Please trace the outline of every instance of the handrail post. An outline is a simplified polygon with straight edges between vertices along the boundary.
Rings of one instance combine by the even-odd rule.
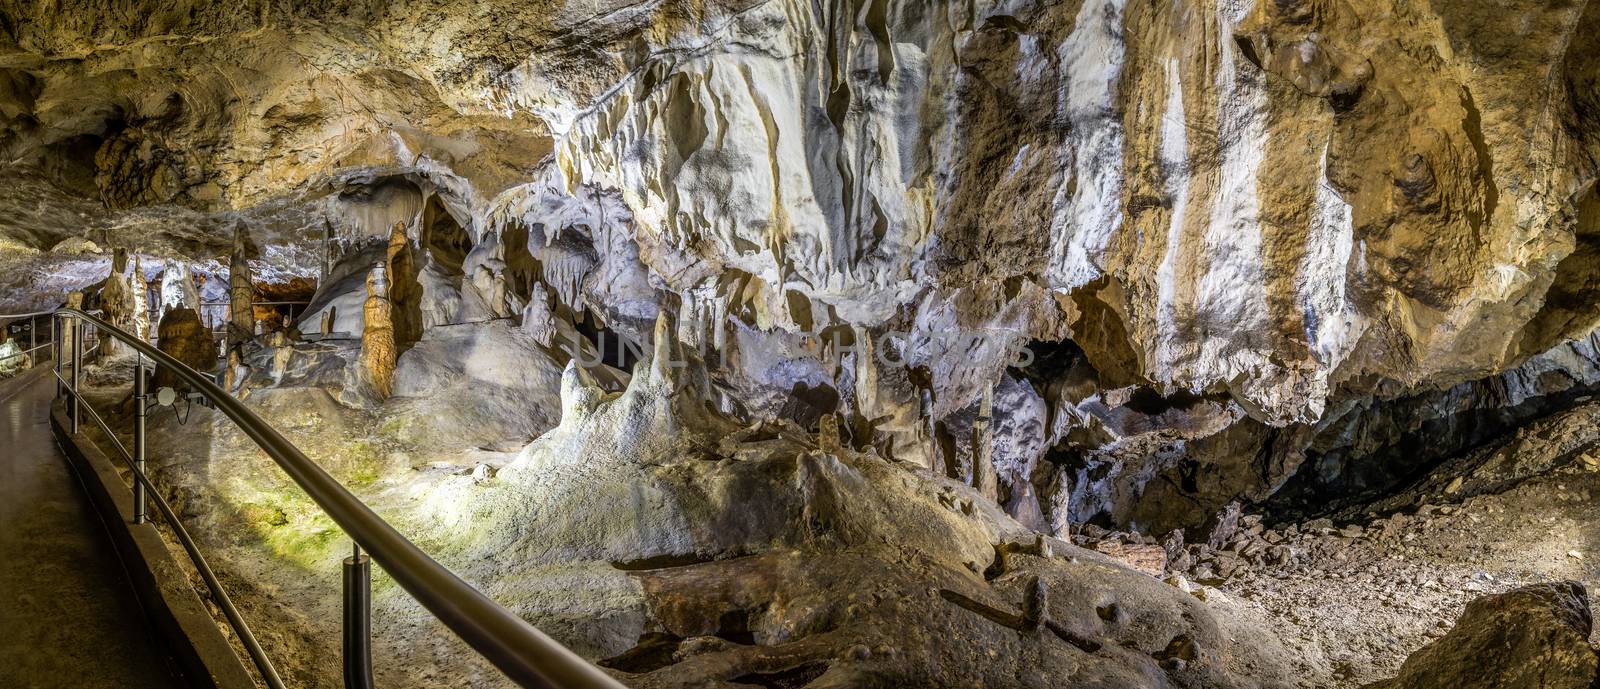
[[[59,314],[52,314],[52,356],[56,382],[56,399],[60,400],[63,396],[62,365],[62,331],[61,324],[63,317]]]
[[[359,543],[353,543],[352,556],[343,560],[343,654],[344,686],[348,689],[372,689],[370,634],[370,612],[371,602],[370,579],[370,559],[362,553]]]
[[[32,351],[36,348],[36,315],[31,315],[29,318],[29,350]]]
[[[139,474],[143,475],[146,470],[146,434],[147,412],[147,375],[142,363],[143,354],[136,354],[136,365],[134,371],[134,399],[135,413],[132,442],[133,448],[134,464]],[[135,524],[144,524],[147,518],[147,504],[146,487],[142,481],[133,481],[134,510],[133,519]]]
[[[71,330],[73,341],[71,396],[71,434],[76,435],[80,429],[81,405],[80,401],[83,337],[83,328],[81,323],[77,323]]]

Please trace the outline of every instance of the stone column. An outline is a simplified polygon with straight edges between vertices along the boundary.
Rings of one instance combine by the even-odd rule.
[[[991,501],[998,502],[998,480],[992,459],[993,441],[992,420],[994,387],[991,383],[985,386],[977,416],[972,427],[973,461],[973,485],[977,490]]]
[[[57,322],[61,329],[60,350],[60,360],[68,365],[73,361],[73,355],[77,345],[77,334],[80,323],[79,319],[63,317]],[[83,309],[84,295],[79,290],[65,294],[65,307],[79,309]]]
[[[364,305],[361,355],[362,371],[375,395],[384,400],[392,394],[394,368],[396,363],[396,345],[391,303],[388,293],[389,284],[384,262],[377,262],[367,276],[367,298]]]
[[[236,228],[229,269],[230,291],[230,321],[228,329],[228,346],[234,347],[251,339],[256,333],[256,321],[253,307],[255,294],[251,272],[246,257],[248,238],[245,227],[241,224]]]
[[[114,326],[130,332],[135,332],[134,317],[133,288],[127,276],[127,252],[120,248],[115,250],[109,274],[101,291],[101,306],[104,318]],[[103,358],[110,358],[126,347],[113,338],[105,338],[98,354]]]
[[[140,339],[148,342],[150,338],[149,284],[145,279],[140,258],[135,255],[133,268],[129,278],[131,329]]]

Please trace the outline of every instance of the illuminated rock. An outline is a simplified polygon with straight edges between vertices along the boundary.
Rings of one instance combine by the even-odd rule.
[[[361,336],[360,362],[363,379],[379,399],[387,398],[393,391],[396,346],[391,303],[388,297],[389,283],[386,274],[385,263],[375,263],[367,278],[367,298],[363,308],[363,328]]]
[[[122,249],[116,249],[111,262],[110,272],[100,292],[100,301],[103,318],[113,325],[125,331],[139,333],[137,317],[144,300],[135,296],[135,287],[128,274],[127,253]],[[100,347],[99,353],[105,357],[114,357],[118,352],[127,349],[123,344],[113,338],[105,338]]]
[[[218,347],[211,334],[204,326],[194,310],[183,306],[171,306],[165,310],[157,330],[157,344],[159,349],[194,370],[203,374],[213,374],[218,366]],[[158,366],[151,382],[152,389],[167,387],[186,390],[188,386],[169,367]]]
[[[230,318],[227,338],[231,348],[254,337],[257,331],[257,325],[254,308],[255,298],[255,288],[246,254],[249,242],[249,236],[244,226],[240,225],[235,230],[229,266],[229,308]]]

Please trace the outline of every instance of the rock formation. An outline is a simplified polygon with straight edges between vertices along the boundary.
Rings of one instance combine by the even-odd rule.
[[[556,332],[555,317],[551,310],[549,303],[549,296],[542,285],[535,285],[531,290],[530,296],[522,314],[521,328],[532,336],[542,345],[547,347],[552,346]]]
[[[149,285],[144,274],[140,257],[135,256],[128,282],[129,293],[128,299],[130,322],[130,331],[147,342],[150,338],[150,326]]]
[[[1139,535],[1104,547],[1147,568],[1242,541],[1242,513],[1285,521],[1416,507],[1439,496],[1493,492],[1568,463],[1592,438],[1576,433],[1543,455],[1503,438],[1589,409],[1600,376],[1600,0],[1467,2],[1288,0],[732,3],[327,2],[263,3],[248,9],[188,1],[132,3],[0,3],[0,188],[0,305],[45,305],[106,275],[103,247],[129,246],[162,263],[161,329],[195,345],[224,290],[214,258],[229,252],[235,320],[250,316],[248,288],[315,282],[315,294],[284,331],[324,334],[233,354],[228,372],[240,389],[315,388],[412,436],[459,425],[476,448],[524,448],[510,465],[471,484],[485,492],[547,489],[590,530],[529,557],[540,567],[722,558],[625,580],[658,596],[626,613],[651,616],[654,647],[628,629],[578,634],[645,685],[746,684],[844,686],[873,672],[921,685],[1006,684],[1042,663],[1041,684],[1232,686],[1231,673],[1197,679],[1221,653],[1201,616],[1160,626],[1096,632],[1055,558],[985,588],[997,528],[1067,538],[1088,526]],[[767,647],[728,649],[712,638],[785,637],[815,620],[749,603],[792,583],[825,600],[874,577],[911,586],[894,555],[846,550],[923,527],[949,538],[917,571],[988,625],[1081,650],[1082,664],[960,625],[939,601],[893,586],[870,602],[914,608],[908,619],[1009,653],[992,676],[962,675],[980,656],[892,653],[814,642],[849,659],[780,667]],[[746,574],[743,557],[780,570],[742,590],[697,591],[702,578]],[[144,279],[136,256],[130,300],[110,281],[98,298],[143,317]],[[741,522],[747,488],[779,482],[764,522]],[[901,501],[940,513],[922,521],[903,506],[839,505],[841,499]],[[852,575],[796,585],[797,573],[833,564]],[[1132,675],[1101,664],[1135,646]],[[711,619],[737,597],[744,625]],[[231,342],[254,334],[238,320]]]
[[[392,394],[396,361],[396,347],[392,305],[388,295],[390,284],[387,278],[385,262],[374,263],[367,276],[366,285],[367,297],[363,307],[363,328],[361,338],[360,360],[363,379],[371,391],[382,400]]]
[[[1600,53],[1582,40],[1600,21],[1590,3],[1372,6],[1320,1],[1132,5],[1120,0],[870,10],[776,3],[704,8],[675,3],[596,13],[490,1],[475,15],[402,2],[347,13],[317,2],[244,13],[172,10],[101,18],[92,2],[6,9],[4,142],[10,175],[44,201],[11,214],[32,230],[6,230],[17,260],[67,266],[84,259],[82,237],[52,218],[79,217],[114,243],[135,234],[163,254],[192,255],[241,216],[261,231],[261,276],[320,276],[342,332],[358,333],[361,270],[340,288],[334,263],[411,227],[390,268],[397,345],[404,350],[424,326],[520,315],[536,282],[551,293],[553,312],[574,322],[591,313],[637,346],[665,308],[729,362],[728,346],[780,350],[805,332],[907,333],[889,353],[928,373],[925,389],[894,373],[846,385],[886,414],[861,414],[879,442],[929,466],[939,423],[959,427],[1018,346],[1074,350],[1076,387],[1041,396],[1053,425],[1029,475],[1000,473],[998,494],[1033,493],[1047,519],[1187,526],[1231,500],[1266,501],[1325,443],[1314,438],[1367,404],[1491,377],[1590,331],[1599,320],[1589,265],[1600,214],[1600,108],[1588,94],[1600,79]],[[813,352],[784,371],[728,369],[713,374],[754,402],[837,374]],[[1166,477],[1199,465],[1215,475],[1167,515]],[[1089,457],[1079,468],[1039,466],[1048,446]],[[973,445],[958,437],[952,460],[971,466]],[[1057,488],[1117,494],[1104,500],[1055,495]],[[975,348],[940,343],[969,335],[986,341]],[[144,39],[170,36],[162,51],[141,50]],[[920,388],[939,392],[923,413]]]
[[[0,376],[10,376],[29,369],[34,365],[34,359],[32,354],[24,354],[21,346],[14,338],[0,344]]]
[[[165,310],[157,329],[157,344],[159,349],[195,371],[208,374],[216,371],[218,359],[218,349],[210,333],[201,322],[195,310],[182,306],[173,305]],[[187,390],[187,386],[170,368],[158,366],[151,380],[151,389],[170,387]]]
[[[229,266],[230,299],[229,304],[230,321],[227,332],[227,338],[230,348],[249,340],[256,334],[255,289],[246,254],[249,240],[246,230],[242,224],[235,231]]]
[[[1588,640],[1593,623],[1584,586],[1571,581],[1525,587],[1472,601],[1449,634],[1409,656],[1398,677],[1366,686],[1370,689],[1591,689],[1600,678],[1600,660]]]
[[[706,404],[711,389],[703,363],[676,343],[664,317],[654,327],[654,346],[621,393],[605,393],[575,359],[562,376],[562,420],[496,475],[493,490],[478,494],[475,515],[516,515],[535,509],[541,518],[517,525],[475,522],[489,540],[472,545],[483,561],[518,562],[522,571],[565,571],[587,591],[639,591],[643,620],[607,617],[591,605],[616,606],[617,599],[570,597],[568,609],[539,618],[588,641],[634,687],[687,687],[722,682],[787,681],[782,686],[1014,686],[1001,678],[1031,677],[1018,686],[1289,686],[1273,644],[1242,644],[1195,597],[1085,551],[1033,535],[968,486],[924,473],[909,473],[870,451],[857,451],[844,442],[835,415],[825,415],[815,436],[788,424],[741,428]],[[980,662],[964,662],[970,649],[1005,647]]]
[[[100,292],[100,302],[103,318],[114,326],[129,332],[138,332],[136,320],[143,299],[137,301],[134,292],[135,288],[128,275],[129,267],[125,250],[117,249],[112,258],[110,271]],[[107,338],[102,342],[99,352],[102,357],[113,357],[126,347],[113,338]]]
[[[0,377],[8,377],[32,367],[32,360],[31,355],[23,354],[23,347],[16,338],[9,337],[7,332],[8,328],[0,328]]]
[[[421,310],[422,287],[417,280],[418,271],[413,250],[407,234],[405,223],[396,222],[391,229],[386,250],[387,271],[386,278],[388,282],[387,297],[390,303],[394,327],[394,336],[397,344],[407,344],[420,339],[423,325]]]
[[[57,338],[58,353],[63,366],[69,366],[74,361],[75,353],[79,345],[79,334],[82,327],[81,321],[73,318],[62,317],[57,319],[56,327],[59,331]],[[84,305],[84,293],[75,291],[66,294],[63,305],[67,308],[76,309],[82,309]]]
[[[189,264],[184,261],[169,261],[162,274],[159,292],[159,322],[165,322],[167,311],[176,308],[185,308],[196,312],[197,316],[201,307],[199,295]]]

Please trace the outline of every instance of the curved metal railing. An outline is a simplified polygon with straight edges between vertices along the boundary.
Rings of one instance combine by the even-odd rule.
[[[54,311],[42,311],[33,313],[11,314],[0,314],[0,328],[5,328],[8,332],[14,322],[25,319],[28,321],[28,348],[2,356],[0,356],[0,367],[8,366],[11,359],[27,357],[36,352],[52,348],[54,341],[48,341],[41,344],[37,342],[38,324],[38,319],[52,315]]]
[[[75,319],[168,369],[206,399],[250,438],[357,544],[358,551],[363,548],[400,586],[461,639],[520,686],[556,689],[624,689],[622,684],[454,575],[398,532],[277,431],[218,385],[210,376],[194,370],[146,342],[83,310],[64,308],[53,313],[60,319]],[[60,356],[56,376],[71,392],[73,426],[76,433],[78,407],[88,407],[77,391],[80,366],[74,366],[71,384],[59,374]],[[181,540],[211,588],[214,578],[203,575],[209,570],[185,533]],[[224,613],[244,640],[249,627],[224,607]],[[157,506],[181,534],[181,526],[157,493]],[[136,397],[143,397],[143,363],[135,370]],[[137,482],[153,494],[155,489],[138,465]],[[268,661],[245,644],[259,670]],[[115,436],[91,408],[90,414],[115,443]],[[142,427],[135,432],[136,451],[142,456]],[[81,365],[82,346],[72,347],[74,363]],[[131,464],[142,465],[122,445],[116,442]],[[348,643],[353,631],[347,609],[345,636]],[[346,658],[346,685],[350,685],[350,660]],[[83,327],[70,328],[81,342]],[[263,669],[263,677],[271,685],[270,670]],[[57,326],[54,331],[64,334],[67,329]],[[141,398],[136,408],[144,409]]]

